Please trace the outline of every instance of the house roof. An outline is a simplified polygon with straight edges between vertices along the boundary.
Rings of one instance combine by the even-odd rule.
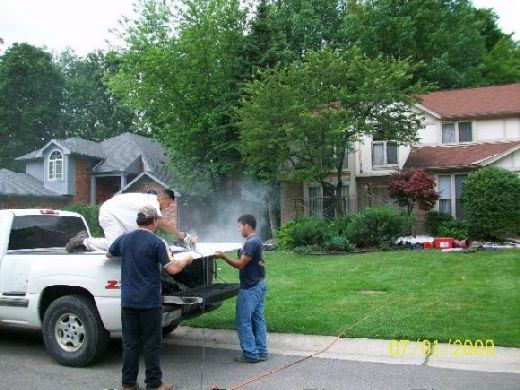
[[[430,168],[428,169],[443,168],[468,167],[486,165],[491,163],[507,155],[520,148],[520,141],[514,142],[490,143],[466,145],[446,146],[437,146],[413,147],[403,168]]]
[[[154,181],[160,185],[165,188],[168,188],[167,181],[167,180],[164,181],[159,179],[156,175],[154,175],[149,172],[142,172],[118,192],[119,193],[123,193],[127,191],[140,182],[140,181],[145,180],[150,180]],[[180,197],[182,195],[181,194],[174,190],[174,192],[176,197]]]
[[[125,170],[141,157],[144,164],[144,170],[154,172],[159,171],[160,167],[168,161],[168,159],[162,146],[158,143],[148,138],[135,134],[125,133],[118,136],[102,141],[101,146],[106,157],[106,159],[94,167],[93,172],[98,173],[120,172]]]
[[[18,173],[5,169],[0,169],[0,196],[34,197],[61,198],[61,195],[44,187],[43,183],[34,177],[24,173]]]
[[[43,153],[49,146],[54,145],[59,147],[63,150],[65,154],[78,155],[91,157],[99,159],[104,159],[105,155],[99,143],[79,138],[68,138],[66,139],[54,139],[50,141],[43,147],[39,149],[20,157],[16,158],[16,160],[26,160],[43,158]]]
[[[449,120],[462,119],[503,117],[520,115],[520,83],[506,85],[472,88],[442,91],[435,92],[425,95],[419,96],[422,101],[422,106],[428,110],[439,115],[441,119]]]

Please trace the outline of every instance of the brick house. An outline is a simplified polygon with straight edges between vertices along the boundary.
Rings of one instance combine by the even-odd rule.
[[[4,169],[0,169],[0,208],[33,207],[59,208],[69,203],[99,204],[120,192],[158,192],[172,182],[172,173],[165,168],[168,161],[165,151],[159,143],[136,134],[125,133],[98,143],[79,138],[53,139],[41,148],[18,158],[26,163],[26,173],[17,173]],[[177,214],[176,201],[174,209],[168,217],[177,222]]]
[[[491,164],[520,173],[520,83],[506,85],[433,92],[421,97],[422,102],[413,107],[424,115],[424,127],[418,132],[419,142],[414,145],[401,145],[391,140],[375,140],[368,136],[356,144],[353,152],[345,157],[342,180],[345,184],[344,197],[348,212],[355,212],[366,207],[393,203],[389,198],[387,189],[392,173],[404,169],[422,168],[434,175],[441,197],[435,209],[459,218],[462,214],[459,199],[464,180],[470,172]],[[281,224],[301,215],[322,215],[333,216],[332,201],[323,197],[321,186],[315,183],[282,183]],[[419,228],[424,214],[418,216]]]

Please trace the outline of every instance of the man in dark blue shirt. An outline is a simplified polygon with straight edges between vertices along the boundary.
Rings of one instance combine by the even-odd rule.
[[[268,353],[266,342],[266,326],[264,312],[266,289],[265,280],[265,266],[262,251],[262,242],[256,234],[256,219],[251,215],[246,214],[238,218],[238,227],[241,234],[246,240],[239,254],[239,259],[232,259],[220,251],[215,252],[214,256],[224,260],[233,267],[239,269],[240,289],[236,305],[236,324],[238,336],[243,354],[234,360],[246,363],[256,363],[267,359]]]
[[[189,256],[181,260],[175,260],[162,240],[153,234],[159,224],[159,216],[157,210],[152,206],[145,206],[139,210],[137,217],[138,229],[117,238],[110,247],[107,257],[121,257],[121,311],[123,354],[122,383],[124,390],[136,390],[140,388],[137,382],[139,367],[139,353],[142,345],[146,369],[146,376],[145,381],[147,389],[173,390],[173,384],[162,384],[162,373],[160,365],[160,353],[162,346],[162,327],[161,268],[172,274],[180,272],[184,267],[192,262],[193,258]]]

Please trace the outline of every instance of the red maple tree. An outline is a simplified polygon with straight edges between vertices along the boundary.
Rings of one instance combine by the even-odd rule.
[[[433,176],[420,169],[402,171],[392,175],[389,187],[389,193],[391,198],[396,200],[396,203],[401,207],[406,207],[409,215],[416,205],[422,210],[427,211],[432,209],[439,198],[439,193],[435,191],[435,181]]]

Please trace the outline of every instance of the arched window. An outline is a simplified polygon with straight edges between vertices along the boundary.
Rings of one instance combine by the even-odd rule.
[[[59,151],[53,151],[49,158],[49,170],[48,168],[49,177],[48,175],[50,181],[59,181],[63,180],[63,154]]]

